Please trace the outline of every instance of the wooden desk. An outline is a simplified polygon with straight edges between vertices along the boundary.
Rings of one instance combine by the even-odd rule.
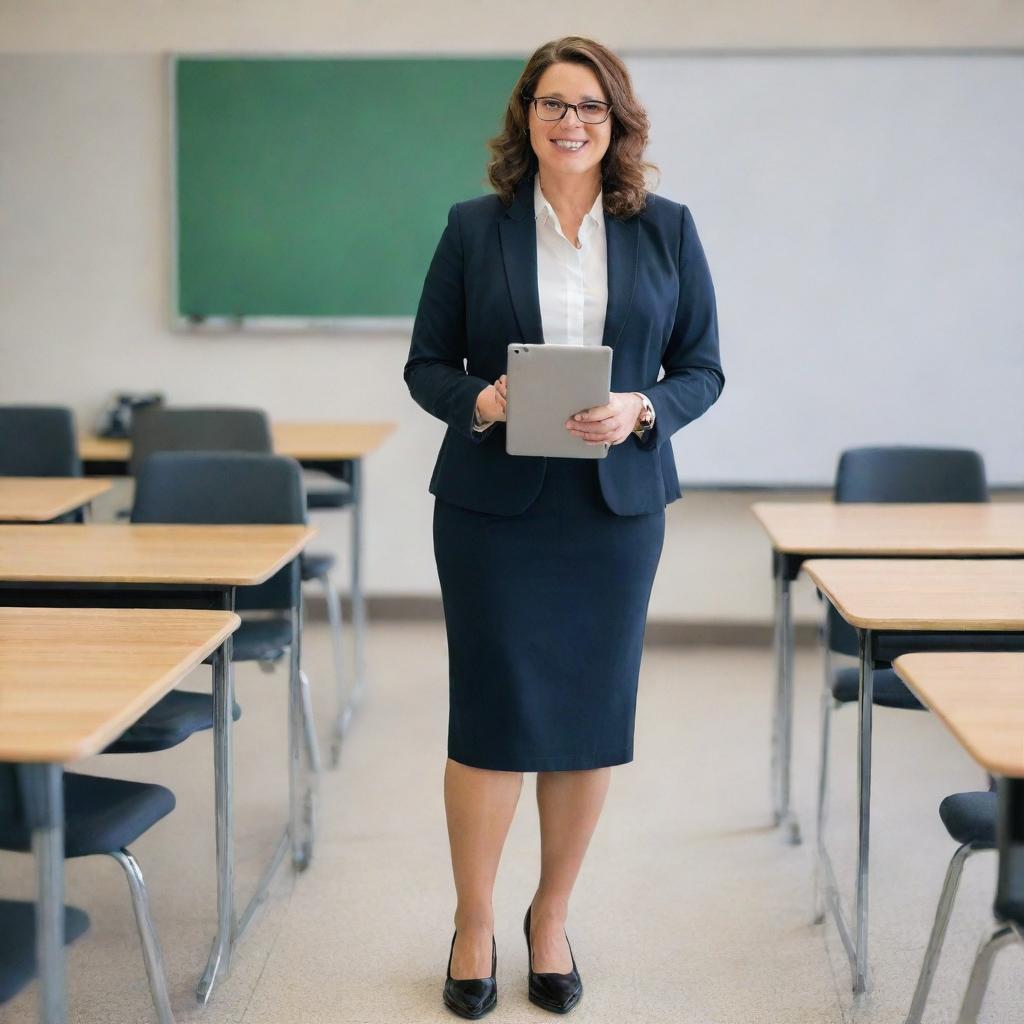
[[[232,612],[33,608],[0,608],[0,761],[15,762],[33,796],[33,850],[37,859],[36,945],[40,976],[40,1020],[47,1024],[63,1024],[66,1018],[66,991],[64,977],[64,827],[62,777],[64,763],[97,754],[226,640],[241,622]]]
[[[349,422],[337,421],[303,422],[282,421],[273,423],[271,428],[275,453],[292,457],[311,468],[318,468],[315,464],[342,462],[361,458],[376,451],[397,427],[395,422]],[[82,433],[78,440],[80,459],[86,464],[107,463],[122,466],[122,472],[126,471],[131,453],[130,439],[103,438],[93,433]]]
[[[313,788],[301,768],[301,576],[297,559],[317,528],[304,525],[230,526],[93,524],[75,525],[0,526],[0,605],[191,608],[233,611],[235,587],[257,585],[290,565],[292,621],[289,681],[289,822],[254,897],[236,923],[232,878],[234,872],[232,729],[233,683],[230,635],[213,654],[215,823],[217,858],[217,935],[196,994],[205,1004],[228,967],[234,947],[289,847],[294,868],[301,870],[308,864],[312,848]]]
[[[97,496],[109,490],[112,485],[107,480],[70,477],[0,477],[0,522],[47,522],[87,505]]]
[[[241,624],[237,614],[221,611],[133,609],[0,607],[0,761],[66,763],[99,753],[206,658]]]
[[[318,528],[304,525],[263,525],[46,524],[35,526],[0,526],[0,584],[152,584],[182,587],[210,586],[220,588],[255,585],[263,582],[300,554]]]
[[[791,842],[800,842],[799,824],[790,807],[792,731],[792,661],[793,639],[790,586],[805,559],[827,555],[837,557],[1024,558],[1024,503],[906,503],[756,502],[751,510],[768,534],[772,545],[775,600],[775,696],[772,735],[773,812],[775,823],[786,827]]]
[[[306,468],[319,471],[347,484],[351,488],[350,583],[354,632],[354,680],[348,706],[335,722],[335,756],[351,710],[363,697],[366,685],[366,608],[362,586],[363,570],[363,527],[364,493],[362,470],[362,460],[377,450],[398,426],[393,422],[356,422],[334,421],[304,422],[280,421],[271,425],[275,453],[292,456]],[[86,433],[79,436],[79,452],[86,472],[115,476],[127,474],[131,450],[131,440],[105,438]]]
[[[1024,633],[1024,562],[1017,560],[945,560],[851,559],[805,561],[803,569],[834,607],[858,631],[860,671],[858,750],[859,776],[856,919],[852,937],[843,914],[834,872],[823,837],[819,836],[818,850],[819,878],[824,879],[826,904],[835,920],[850,960],[855,992],[865,992],[868,986],[868,902],[871,742],[874,662],[878,659],[890,660],[928,644],[927,634],[971,634],[956,642],[997,649],[1002,643],[1011,649],[1019,647]]]
[[[980,1012],[994,956],[1002,947],[1016,940],[1024,941],[1024,653],[917,653],[898,657],[893,664],[898,675],[939,718],[974,759],[997,779],[998,801],[997,840],[999,851],[999,869],[995,905],[996,921],[977,954],[958,1020],[974,1022]]]
[[[1024,654],[1003,652],[930,652],[901,655],[892,663],[896,672],[926,706],[938,717],[970,755],[990,774],[1024,779]]]

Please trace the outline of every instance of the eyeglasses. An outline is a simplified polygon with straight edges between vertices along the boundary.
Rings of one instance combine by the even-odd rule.
[[[611,105],[600,101],[587,100],[578,104],[567,103],[554,97],[526,97],[527,101],[532,103],[539,119],[547,121],[559,121],[564,117],[568,109],[572,108],[581,122],[591,124],[600,124],[607,120],[612,109]]]

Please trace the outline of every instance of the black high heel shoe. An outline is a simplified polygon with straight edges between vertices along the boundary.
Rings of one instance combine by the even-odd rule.
[[[567,973],[535,973],[532,966],[532,950],[530,938],[531,902],[524,919],[524,931],[527,943],[529,963],[529,974],[528,997],[531,1002],[547,1010],[557,1013],[567,1013],[576,1006],[582,996],[582,982],[566,934],[566,939],[572,961],[572,970]]]
[[[497,993],[496,978],[496,944],[492,935],[492,968],[490,977],[478,979],[452,979],[450,971],[452,957],[457,930],[453,936],[443,994],[443,1002],[459,1016],[469,1019],[479,1019],[496,1006]]]

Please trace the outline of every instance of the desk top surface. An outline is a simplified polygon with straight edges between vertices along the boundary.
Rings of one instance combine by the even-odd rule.
[[[301,460],[316,460],[329,461],[363,457],[378,449],[398,425],[393,422],[284,422],[273,422],[271,427],[275,452]],[[94,434],[79,435],[79,455],[85,461],[127,462],[130,458],[131,440],[102,438]]]
[[[301,525],[245,525],[45,524],[37,525],[0,525],[0,581],[12,583],[46,582],[184,584],[232,585],[241,586],[260,584],[298,555],[317,532],[316,527]]]
[[[65,763],[97,754],[214,651],[241,622],[233,612],[214,611],[31,608],[0,608],[0,761]]]
[[[69,477],[0,477],[0,522],[46,522],[86,505],[99,495],[110,489],[111,485],[109,481],[97,478]]]
[[[803,563],[803,570],[830,599],[848,623],[868,629],[915,630],[1024,631],[1024,560],[862,559],[814,559]]]
[[[970,755],[992,774],[1024,779],[1024,653],[916,653],[897,657],[893,663],[896,672],[925,704],[940,718]]]
[[[1024,502],[936,504],[808,502],[804,503],[756,502],[750,508],[768,534],[775,550],[785,553],[817,555],[906,555],[941,556],[1024,555]]]

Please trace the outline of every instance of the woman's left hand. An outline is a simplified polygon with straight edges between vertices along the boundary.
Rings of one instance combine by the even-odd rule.
[[[588,445],[609,444],[619,444],[629,437],[636,425],[643,408],[642,400],[634,393],[611,393],[608,403],[579,412],[565,422],[566,427],[574,436],[581,437]]]

